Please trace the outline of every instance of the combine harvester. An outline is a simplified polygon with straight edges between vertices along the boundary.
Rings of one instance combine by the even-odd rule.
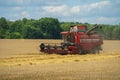
[[[103,40],[101,35],[94,31],[92,30],[99,29],[102,27],[98,25],[97,24],[94,28],[87,30],[87,27],[85,26],[72,26],[70,27],[70,31],[61,32],[63,42],[57,44],[55,43],[41,43],[40,46],[40,51],[46,53],[51,53],[66,54],[78,54],[93,53],[99,53],[100,50],[102,50],[101,45],[103,44]]]

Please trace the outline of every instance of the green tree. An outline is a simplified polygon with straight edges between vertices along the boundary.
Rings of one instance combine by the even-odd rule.
[[[30,25],[24,25],[23,35],[25,39],[38,39],[43,38],[43,34],[41,32],[39,28],[36,28]]]
[[[117,39],[120,40],[120,25],[119,25],[115,27],[112,32],[113,39]]]
[[[64,32],[65,31],[69,31],[71,24],[68,22],[61,22],[61,25],[60,25]]]
[[[9,27],[7,21],[4,17],[1,17],[0,20],[0,38],[4,38],[6,34],[6,30],[7,31]]]
[[[107,39],[111,40],[112,38],[112,32],[114,28],[114,26],[108,25],[103,25],[102,27],[104,32],[103,32],[105,40],[106,39]]]
[[[21,34],[18,32],[12,32],[14,33],[10,33],[10,37],[13,39],[20,39],[21,38]]]
[[[60,38],[60,33],[62,30],[60,26],[60,24],[58,20],[59,19],[53,18],[43,18],[39,19],[39,26],[41,29],[44,36],[44,38],[49,38],[47,39],[51,38],[56,39]]]
[[[95,24],[84,23],[76,22],[62,22],[60,23],[57,18],[53,18],[49,17],[42,18],[38,20],[32,19],[23,18],[22,20],[10,21],[3,17],[1,17],[0,20],[0,38],[21,38],[30,39],[28,38],[33,39],[31,38],[38,39],[44,38],[47,39],[59,39],[60,37],[60,32],[63,31],[69,31],[71,25],[75,26],[80,25],[84,25],[88,27],[88,29],[91,29]],[[105,38],[103,39],[119,39],[120,41],[120,24],[115,25],[101,24],[102,25],[102,29],[100,30],[98,30],[100,34]]]

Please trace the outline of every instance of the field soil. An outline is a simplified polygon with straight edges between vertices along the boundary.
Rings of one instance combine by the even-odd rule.
[[[100,54],[96,54],[78,55],[65,55],[49,54],[45,54],[40,52],[39,49],[39,44],[44,43],[59,43],[62,41],[60,40],[56,40],[32,39],[26,39],[28,40],[22,39],[0,39],[0,80],[120,80],[120,41],[116,40],[104,40],[104,44],[102,45],[103,51],[102,50]]]

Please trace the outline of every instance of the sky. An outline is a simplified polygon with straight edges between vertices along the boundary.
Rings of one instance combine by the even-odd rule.
[[[43,17],[48,17],[59,18],[57,19],[61,22],[80,22],[84,23],[99,24],[119,24],[120,22],[120,0],[0,0],[0,17],[4,17],[9,20],[13,21],[18,20],[23,18],[34,19],[39,19]]]

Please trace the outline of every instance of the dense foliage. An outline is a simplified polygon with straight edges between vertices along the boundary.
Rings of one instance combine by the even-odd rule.
[[[76,22],[59,22],[58,19],[54,18],[42,18],[38,20],[23,18],[22,20],[10,21],[5,19],[7,18],[1,17],[0,20],[0,38],[3,39],[18,39],[22,38],[27,39],[59,39],[60,37],[60,32],[63,31],[68,31],[71,24],[72,25],[84,25],[88,26],[88,28],[94,27],[95,24],[82,23]],[[102,25],[102,29],[97,31],[101,32],[100,33],[104,38],[105,39],[116,39],[120,40],[120,24],[113,25],[101,24]]]

